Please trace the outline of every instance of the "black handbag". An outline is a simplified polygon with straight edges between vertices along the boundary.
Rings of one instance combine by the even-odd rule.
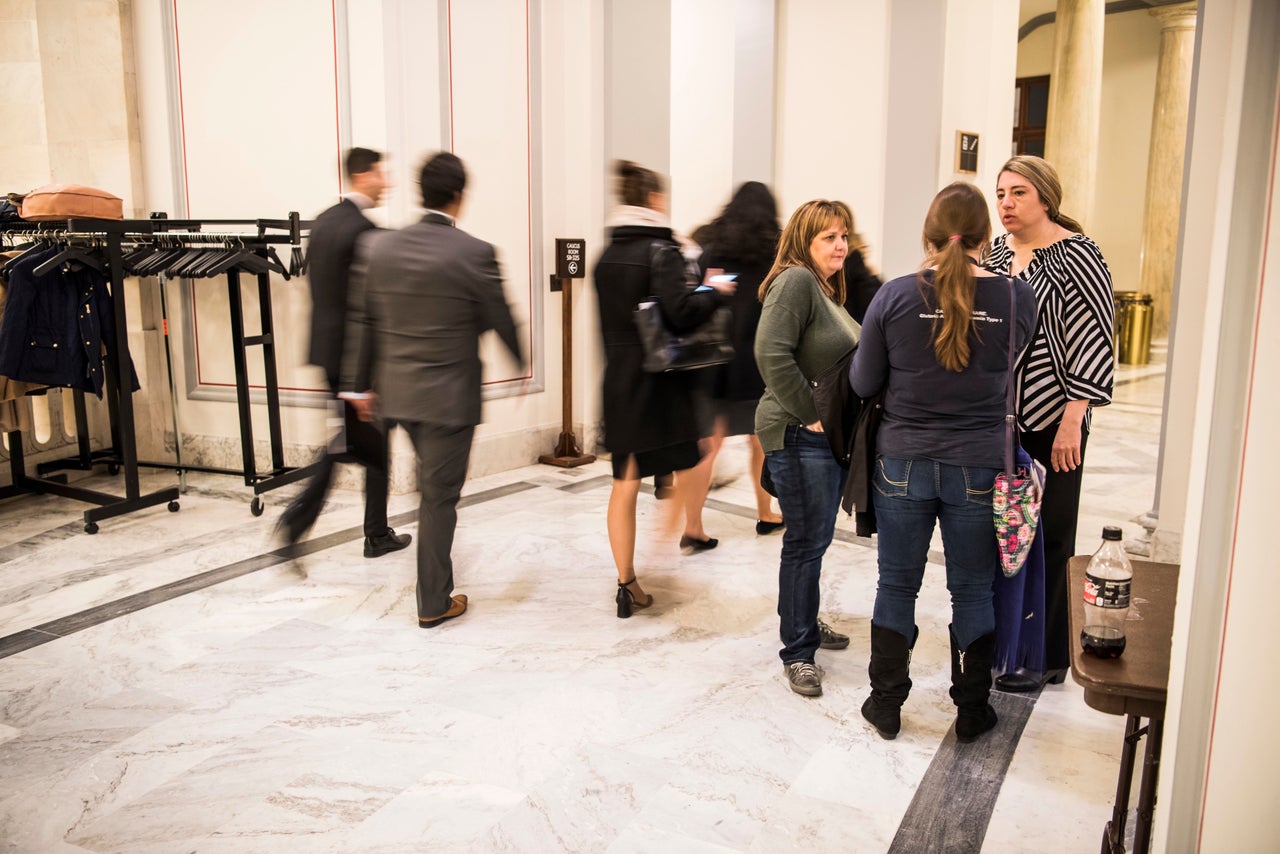
[[[656,301],[646,301],[638,306],[634,314],[644,354],[643,371],[656,373],[693,369],[730,362],[734,352],[729,340],[731,321],[731,310],[727,307],[718,307],[705,323],[687,332],[677,333],[670,330],[662,318],[660,306]]]
[[[727,363],[732,360],[734,352],[730,339],[732,323],[732,310],[726,306],[716,308],[708,320],[693,329],[678,333],[670,330],[662,316],[661,307],[655,297],[637,305],[634,316],[644,356],[642,366],[644,371],[654,373],[694,369]],[[670,250],[668,245],[656,242],[651,247],[650,270],[654,270],[659,252]]]

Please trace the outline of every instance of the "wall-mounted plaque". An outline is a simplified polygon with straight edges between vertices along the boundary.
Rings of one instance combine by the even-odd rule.
[[[957,131],[957,172],[975,174],[978,170],[978,157],[979,135],[971,132]]]

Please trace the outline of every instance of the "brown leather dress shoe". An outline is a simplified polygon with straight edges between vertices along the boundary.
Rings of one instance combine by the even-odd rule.
[[[419,617],[419,628],[429,628],[434,627],[446,621],[460,616],[467,610],[468,600],[466,594],[459,594],[451,597],[451,607],[439,616],[427,618]]]

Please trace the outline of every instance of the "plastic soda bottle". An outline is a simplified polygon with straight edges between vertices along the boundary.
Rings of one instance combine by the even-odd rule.
[[[1084,609],[1084,627],[1081,633],[1081,642],[1085,652],[1106,659],[1119,658],[1126,646],[1125,625],[1130,606],[1130,594],[1132,578],[1132,566],[1122,545],[1122,532],[1119,527],[1107,526],[1103,528],[1103,543],[1087,564],[1083,593]]]

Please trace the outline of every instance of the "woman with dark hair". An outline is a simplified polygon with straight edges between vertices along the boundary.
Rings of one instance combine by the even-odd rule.
[[[762,308],[756,293],[773,261],[780,233],[776,202],[767,185],[752,180],[740,186],[718,217],[696,233],[704,249],[699,261],[702,270],[719,269],[736,276],[737,289],[731,303],[733,315],[732,338],[734,356],[731,362],[709,369],[709,395],[715,430],[708,441],[707,454],[696,471],[704,503],[714,462],[726,437],[742,435],[748,436],[751,474],[757,505],[757,534],[768,534],[783,528],[783,518],[772,510],[772,498],[759,483],[765,454],[755,433],[755,409],[765,388],[752,351]]]
[[[715,291],[696,292],[686,284],[685,264],[667,217],[666,198],[659,175],[627,160],[617,164],[619,206],[610,214],[611,237],[593,272],[606,360],[603,385],[604,445],[612,454],[613,479],[607,514],[609,540],[618,575],[617,614],[622,619],[654,602],[641,588],[635,572],[636,509],[640,482],[645,477],[675,473],[675,488],[687,516],[682,544],[709,542],[701,521],[701,503],[689,471],[699,463],[700,426],[695,404],[696,378],[693,372],[650,373],[643,370],[643,352],[634,316],[637,304],[652,298],[657,300],[664,320],[675,333],[692,329],[703,323],[734,289],[733,283],[707,281]]]
[[[995,645],[993,586],[1000,564],[992,507],[994,477],[1003,469],[1007,391],[1011,368],[1035,324],[1035,298],[1028,284],[990,273],[978,266],[990,235],[990,214],[980,189],[960,181],[941,190],[934,198],[924,223],[925,270],[885,283],[870,304],[849,373],[853,391],[864,398],[885,391],[883,416],[877,435],[872,497],[878,531],[878,583],[871,626],[870,693],[861,713],[888,740],[899,733],[901,708],[911,687],[909,663],[916,637],[915,606],[936,522],[941,526],[952,611],[950,631],[952,698],[958,710],[955,728],[958,741],[971,741],[997,724],[996,714],[989,701]]]
[[[866,311],[875,294],[882,285],[882,280],[866,262],[868,246],[856,229],[850,232],[849,245],[849,253],[845,260],[844,271],[846,282],[846,296],[843,306],[860,325],[864,320]]]
[[[1040,522],[1045,551],[1044,670],[1020,668],[996,678],[997,689],[1022,693],[1064,681],[1069,664],[1070,642],[1068,623],[1067,561],[1075,552],[1077,518],[1091,408],[1110,404],[1113,385],[1113,345],[1114,299],[1110,274],[1099,247],[1084,234],[1080,224],[1061,212],[1062,186],[1055,169],[1043,158],[1019,154],[1005,163],[999,174],[996,192],[998,213],[1007,233],[993,239],[987,267],[994,272],[1024,279],[1033,287],[1039,307],[1037,326],[1018,375],[1016,408],[1021,446],[1047,468]]]
[[[822,695],[822,672],[814,662],[817,649],[828,646],[818,618],[822,561],[833,535],[845,472],[830,450],[809,382],[846,357],[858,340],[858,325],[843,307],[845,285],[843,271],[852,217],[848,206],[839,201],[815,200],[801,205],[792,215],[782,233],[774,263],[760,286],[759,297],[763,305],[753,351],[766,387],[756,409],[755,426],[785,522],[779,569],[780,656],[790,688],[805,697]]]

